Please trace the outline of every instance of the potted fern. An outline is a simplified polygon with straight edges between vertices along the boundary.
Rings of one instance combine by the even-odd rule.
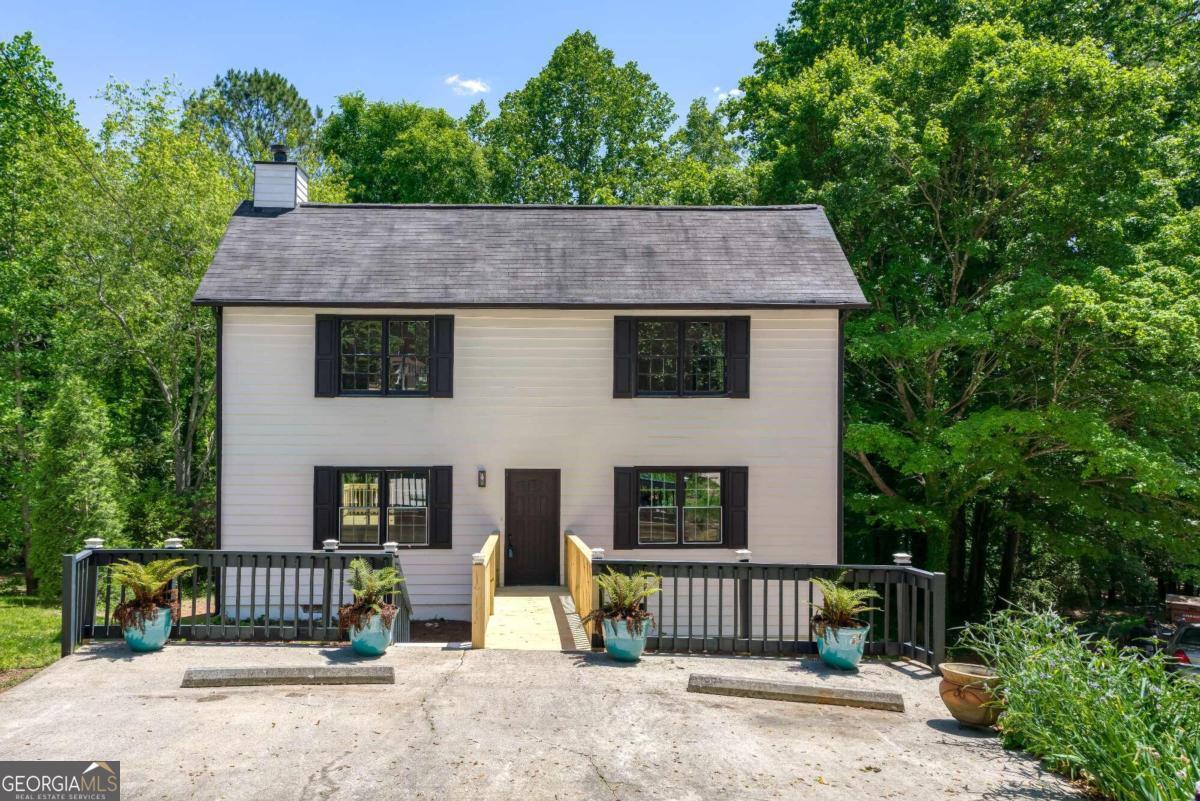
[[[648,571],[641,571],[631,575],[619,574],[610,567],[607,573],[596,576],[595,580],[602,593],[604,600],[600,607],[589,614],[587,620],[601,622],[607,654],[618,661],[635,662],[639,660],[644,648],[653,617],[646,607],[646,601],[653,595],[661,591],[661,582],[658,576]]]
[[[860,619],[860,615],[878,609],[868,605],[868,601],[880,598],[879,594],[871,588],[856,589],[844,586],[845,570],[834,580],[813,577],[812,582],[821,591],[822,601],[815,605],[812,621],[817,638],[818,655],[826,664],[836,668],[852,670],[856,668],[862,657],[866,640],[870,630],[870,624]]]
[[[349,563],[350,583],[354,601],[340,608],[338,617],[340,631],[343,638],[349,632],[352,649],[357,653],[366,656],[381,656],[393,641],[396,606],[385,601],[385,596],[392,592],[403,580],[392,567],[373,569],[363,558],[356,558]]]
[[[179,620],[178,591],[170,586],[175,579],[195,569],[196,565],[184,565],[182,558],[156,560],[142,565],[127,559],[114,563],[110,570],[110,580],[126,590],[131,596],[119,604],[114,611],[114,617],[121,626],[126,643],[134,652],[150,652],[160,650],[168,639],[172,623]]]

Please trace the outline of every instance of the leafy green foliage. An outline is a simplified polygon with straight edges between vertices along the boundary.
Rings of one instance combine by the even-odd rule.
[[[314,110],[293,84],[280,74],[265,70],[244,71],[231,69],[215,79],[212,85],[191,95],[185,102],[185,119],[206,128],[217,147],[228,152],[231,158],[247,166],[254,160],[269,160],[271,144],[286,144],[292,156],[299,156],[309,148],[313,141],[320,112]]]
[[[0,44],[0,187],[0,293],[0,566],[25,562],[31,537],[31,502],[34,441],[39,415],[54,394],[57,371],[53,342],[55,317],[62,301],[57,285],[61,252],[67,244],[59,231],[67,196],[43,165],[61,153],[60,148],[87,144],[73,117],[73,110],[54,76],[52,66],[27,33]],[[27,568],[24,580],[31,591],[36,591],[36,578]]]
[[[846,573],[844,570],[835,580],[814,577],[811,581],[821,592],[821,601],[814,607],[814,622],[834,628],[852,628],[864,625],[860,618],[863,613],[880,610],[869,605],[869,601],[880,598],[879,593],[870,588],[851,588],[844,585]]]
[[[109,426],[104,404],[80,377],[72,376],[63,381],[55,398],[41,421],[36,466],[33,473],[32,532],[29,562],[38,583],[38,591],[43,598],[52,599],[61,596],[62,554],[80,550],[87,538],[103,537],[110,547],[122,544],[125,514],[120,502],[120,480],[115,463],[107,452]]]
[[[863,54],[832,44],[809,65],[776,72],[761,65],[752,90],[732,107],[748,141],[763,201],[823,203],[874,308],[847,321],[847,453],[852,457],[847,505],[867,526],[901,533],[930,568],[947,570],[956,611],[980,610],[988,563],[1002,563],[992,592],[1011,599],[1020,556],[1031,562],[1039,553],[1067,553],[1103,571],[1136,553],[1151,561],[1165,556],[1184,567],[1200,565],[1200,544],[1192,521],[1200,486],[1196,445],[1198,296],[1186,253],[1190,226],[1179,215],[1172,179],[1163,172],[1162,132],[1169,127],[1171,74],[1161,67],[1123,67],[1096,43],[1061,44],[1028,38],[1013,24],[956,25],[945,34],[911,33]],[[981,565],[970,581],[967,542]]]
[[[555,50],[545,68],[522,87],[501,99],[498,117],[480,125],[493,175],[492,197],[499,202],[526,203],[635,203],[652,191],[665,156],[665,134],[674,119],[672,100],[632,61],[619,66],[612,51],[601,47],[592,33],[577,31],[566,38]]]
[[[655,594],[661,591],[661,578],[650,571],[641,571],[627,575],[617,572],[610,567],[606,573],[597,575],[594,579],[601,592],[601,606],[590,613],[587,617],[587,621],[600,621],[605,619],[626,621],[631,631],[644,620],[654,620],[647,607],[647,601]]]
[[[385,597],[405,580],[391,567],[373,569],[365,559],[358,558],[351,561],[349,565],[350,576],[349,580],[355,603],[342,606],[338,615],[340,629],[343,636],[349,628],[360,628],[366,625],[374,614],[381,615],[384,626],[390,626],[398,608],[393,604],[387,603]]]
[[[178,591],[169,587],[174,580],[196,569],[196,565],[185,565],[180,558],[154,560],[144,564],[125,559],[112,564],[108,571],[107,580],[124,589],[132,596],[117,605],[114,611],[114,619],[124,628],[138,628],[144,630],[145,624],[156,616],[161,608],[169,609],[173,620],[179,620]]]
[[[180,576],[195,570],[197,566],[184,564],[181,558],[154,560],[144,564],[124,559],[113,564],[110,569],[110,579],[116,586],[126,588],[138,603],[143,605],[156,602],[164,598],[164,594],[171,582]]]
[[[444,111],[411,103],[369,102],[359,93],[343,95],[338,100],[338,107],[322,130],[320,144],[322,153],[336,164],[335,169],[346,181],[350,200],[357,202],[428,203],[470,203],[485,200],[488,184],[488,173],[481,147],[468,134],[465,124],[456,120]]]
[[[1105,796],[1121,801],[1171,801],[1190,797],[1200,774],[1200,683],[1166,670],[1166,659],[1161,653],[1147,659],[1134,649],[1120,649],[1108,640],[1082,638],[1076,628],[1053,612],[1009,609],[965,630],[959,645],[978,654],[997,671],[1001,681],[1003,712],[999,724],[1005,745],[1025,749],[1072,776],[1083,778]]]

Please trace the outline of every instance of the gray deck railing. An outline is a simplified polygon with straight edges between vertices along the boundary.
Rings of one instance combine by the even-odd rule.
[[[62,655],[70,654],[84,639],[120,639],[123,633],[113,617],[116,606],[125,599],[125,591],[110,580],[110,565],[125,558],[139,563],[173,557],[197,568],[176,581],[181,615],[172,628],[171,637],[211,641],[266,640],[336,641],[341,639],[337,621],[339,607],[353,600],[345,575],[351,560],[361,557],[374,567],[392,566],[403,573],[399,562],[391,553],[379,551],[323,551],[301,552],[164,549],[91,549],[63,556]],[[406,586],[402,582],[389,600],[397,605],[396,640],[409,641],[412,609]]]
[[[594,575],[610,569],[627,574],[644,569],[661,577],[663,590],[650,599],[648,606],[655,619],[647,645],[650,650],[698,653],[755,654],[807,654],[816,652],[815,633],[810,623],[814,600],[813,577],[834,579],[845,570],[848,586],[874,588],[882,598],[872,604],[880,609],[867,615],[871,627],[864,653],[871,655],[908,657],[935,666],[944,661],[946,576],[905,565],[829,565],[735,562],[652,561],[595,559],[591,567]]]

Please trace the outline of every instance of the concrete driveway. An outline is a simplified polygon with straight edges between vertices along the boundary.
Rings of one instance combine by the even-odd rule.
[[[120,760],[126,799],[562,799],[922,799],[1075,799],[1074,790],[1027,758],[1003,750],[994,736],[958,729],[942,707],[933,675],[906,663],[870,663],[856,676],[832,675],[814,661],[652,655],[636,666],[619,666],[602,655],[500,650],[471,651],[416,645],[397,647],[375,663],[396,666],[396,686],[179,689],[185,667],[314,665],[347,662],[346,650],[311,646],[171,644],[161,653],[136,656],[116,644],[88,648],[0,696],[0,759]],[[906,698],[904,714],[686,693],[691,671],[897,690]]]

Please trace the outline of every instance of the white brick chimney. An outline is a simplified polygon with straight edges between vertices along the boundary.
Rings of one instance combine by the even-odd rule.
[[[271,146],[273,161],[254,161],[254,192],[253,205],[257,208],[295,208],[298,204],[307,202],[308,176],[297,163],[289,160],[285,145],[277,144]]]

